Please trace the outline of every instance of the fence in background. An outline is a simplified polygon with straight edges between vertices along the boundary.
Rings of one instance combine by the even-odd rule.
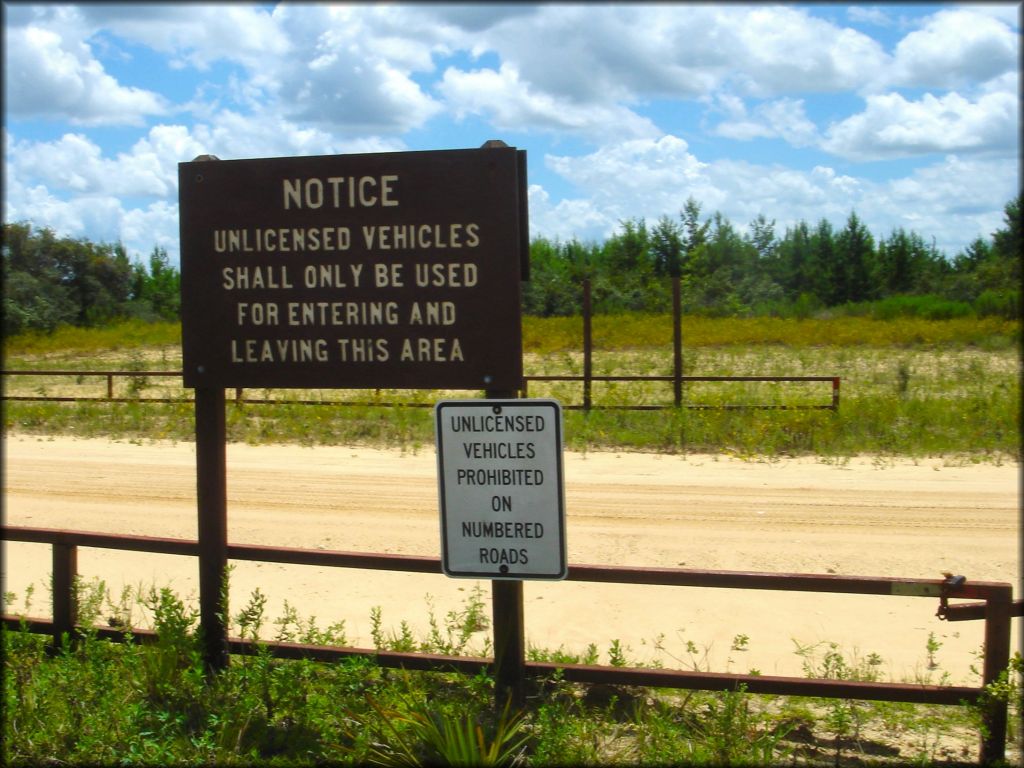
[[[673,278],[673,373],[669,375],[594,375],[591,289],[589,281],[583,281],[583,371],[582,375],[525,375],[520,394],[527,398],[530,382],[579,382],[582,386],[581,403],[562,405],[567,410],[659,410],[668,408],[721,409],[838,410],[840,401],[840,376],[687,376],[683,374],[682,337],[682,323],[679,278]],[[828,402],[805,404],[706,404],[684,401],[684,385],[693,382],[822,382],[831,384],[831,396]],[[156,377],[182,378],[182,371],[68,370],[0,370],[3,377],[101,377],[106,379],[106,397],[55,396],[45,395],[3,395],[3,400],[20,401],[86,402],[91,401],[171,403],[188,401],[187,397],[174,398],[115,397],[115,379],[133,380]],[[672,403],[640,405],[594,405],[593,384],[605,382],[664,382],[672,385]],[[407,407],[432,407],[431,403],[408,403],[373,401],[291,399],[246,399],[243,389],[235,389],[234,400],[237,404],[266,404]]]
[[[590,375],[537,375],[524,377],[521,397],[528,397],[529,382],[581,382],[583,389],[582,403],[561,404],[565,410],[661,410],[674,407],[698,409],[826,410],[838,411],[840,399],[840,377],[824,376],[690,376]],[[596,382],[670,382],[679,387],[688,382],[827,382],[831,384],[831,398],[828,403],[808,404],[706,404],[682,402],[672,404],[598,405],[593,404],[592,385]],[[101,377],[106,379],[107,393],[103,396],[17,395],[4,394],[0,399],[11,401],[150,403],[172,403],[191,402],[191,398],[183,393],[182,397],[171,398],[115,396],[115,379],[131,379],[137,377],[181,378],[182,371],[68,370],[3,370],[0,374],[5,377],[23,376],[30,377]],[[340,406],[413,407],[426,408],[433,407],[432,403],[408,403],[376,400],[372,401],[334,400],[246,398],[243,389],[236,389],[233,395],[235,404],[270,405],[327,405]]]

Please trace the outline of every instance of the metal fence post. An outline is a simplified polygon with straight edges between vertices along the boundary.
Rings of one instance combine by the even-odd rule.
[[[583,320],[583,373],[584,381],[583,404],[584,411],[590,412],[592,401],[591,395],[592,381],[592,311],[591,284],[589,279],[584,279],[583,284],[583,304],[582,308]]]
[[[983,685],[987,686],[997,681],[1008,668],[1010,650],[1012,588],[1008,585],[990,596],[986,601],[985,611]],[[1005,760],[1008,701],[990,696],[983,704],[983,729],[980,756],[982,765],[988,765]]]
[[[59,649],[64,634],[68,633],[69,639],[74,637],[77,614],[76,578],[77,574],[77,546],[71,544],[55,543],[52,546],[52,589],[54,650]]]
[[[519,580],[504,580],[492,579],[492,619],[494,648],[495,704],[499,713],[508,702],[514,707],[522,707],[525,701],[525,658],[526,654],[523,597],[523,582]],[[489,390],[485,393],[486,399],[514,399],[515,391]]]
[[[682,405],[682,383],[683,369],[682,346],[681,309],[680,280],[679,276],[673,276],[672,281],[672,306],[673,328],[673,355],[674,367],[673,371],[674,403],[677,408]]]

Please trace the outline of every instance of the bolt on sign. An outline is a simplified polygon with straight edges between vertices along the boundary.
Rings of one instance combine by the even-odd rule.
[[[453,400],[437,402],[435,409],[441,524],[442,570],[451,577],[502,579],[564,579],[567,575],[561,405],[553,400],[519,399],[515,400]]]
[[[522,381],[520,286],[528,259],[525,152],[504,146],[478,149],[239,160],[198,160],[179,164],[179,184],[184,385],[190,387],[517,389]]]

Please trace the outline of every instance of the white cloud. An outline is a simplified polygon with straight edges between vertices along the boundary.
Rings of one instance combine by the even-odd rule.
[[[121,207],[120,200],[111,196],[74,197],[66,200],[54,195],[43,185],[26,185],[8,174],[4,210],[5,222],[29,221],[37,228],[50,228],[60,235],[79,237],[85,236],[94,241],[114,242],[118,239],[118,224]]]
[[[883,185],[889,192],[893,204],[906,206],[913,201],[922,201],[939,206],[945,212],[994,208],[1001,211],[1006,202],[1015,194],[1016,169],[998,160],[972,160],[950,155],[939,162],[913,172],[910,176],[890,181]]]
[[[88,51],[85,41],[101,30],[129,43],[139,44],[166,55],[168,67],[207,71],[220,60],[241,65],[247,71],[244,80],[235,82],[232,94],[249,108],[270,107],[288,117],[350,135],[369,132],[401,132],[421,126],[441,109],[413,78],[414,72],[433,70],[432,54],[443,42],[423,39],[429,36],[423,28],[402,26],[408,11],[384,6],[277,5],[272,13],[262,7],[243,5],[142,4],[126,5],[86,4],[66,12],[52,9],[29,16],[39,37],[13,49],[22,81],[31,82],[30,74],[48,65],[53,83],[41,93],[13,90],[14,104],[24,114],[31,108],[43,114],[74,113],[81,122],[126,122],[125,115],[163,114],[168,106],[147,91],[119,86]],[[26,37],[23,31],[8,28],[8,48]],[[83,87],[69,82],[68,70],[87,83]],[[8,65],[8,88],[20,81]],[[84,90],[93,95],[88,101],[73,94]]]
[[[289,41],[266,9],[246,4],[200,4],[184,3],[98,4],[88,3],[79,7],[83,24],[92,29],[108,29],[123,39],[140,43],[153,50],[170,55],[175,66],[191,66],[203,71],[219,60],[235,61],[251,67],[258,67],[270,57],[285,57],[290,51]]]
[[[611,104],[580,104],[558,100],[549,94],[537,91],[520,80],[518,71],[510,64],[502,64],[499,71],[488,69],[465,72],[448,68],[437,88],[444,96],[456,118],[461,119],[468,114],[485,115],[497,129],[505,131],[521,129],[525,126],[546,130],[574,133],[601,140],[613,137],[653,137],[659,133],[651,121],[636,114],[626,108]]]
[[[51,142],[20,141],[5,130],[4,215],[6,221],[29,220],[39,227],[49,226],[59,233],[106,242],[124,242],[130,253],[145,255],[157,244],[165,248],[174,263],[178,259],[177,188],[177,165],[201,154],[214,154],[224,159],[302,155],[394,151],[404,149],[400,142],[369,138],[343,142],[314,129],[301,128],[279,118],[262,120],[225,111],[212,122],[189,129],[181,125],[156,125],[128,151],[107,157],[100,146],[86,135],[71,132]]]
[[[813,17],[806,9],[783,7],[765,7],[746,11],[742,19],[737,19],[735,47],[730,51],[737,73],[736,80],[744,85],[747,94],[761,97],[798,92],[824,92],[858,88],[889,66],[889,58],[878,42],[859,32],[848,28],[840,28],[822,19]]]
[[[760,213],[775,221],[778,234],[802,220],[814,225],[824,217],[839,229],[854,210],[878,238],[901,226],[935,238],[937,247],[951,257],[976,236],[988,237],[1000,225],[1003,206],[1017,192],[1015,167],[999,160],[963,159],[951,156],[892,181],[877,182],[820,165],[806,172],[779,165],[727,160],[700,162],[681,139],[666,135],[656,142],[638,141],[606,146],[584,157],[546,157],[546,164],[587,194],[553,203],[543,186],[530,186],[531,232],[561,239],[602,240],[616,230],[622,218],[643,217],[651,224],[663,215],[676,216],[691,194],[701,205],[705,219],[718,210],[741,231]],[[968,233],[962,231],[966,220]]]
[[[990,15],[969,9],[941,10],[926,21],[923,27],[908,34],[896,46],[892,67],[884,75],[884,81],[893,85],[956,89],[970,83],[993,78],[1019,68],[1019,38],[1005,23]]]
[[[783,167],[730,163],[712,163],[708,170],[709,179],[725,192],[726,202],[720,210],[739,226],[745,225],[759,213],[777,220],[777,233],[803,219],[813,225],[825,217],[837,228],[842,227],[851,211],[855,211],[876,237],[887,237],[893,230],[901,227],[935,240],[938,249],[951,257],[976,236],[988,237],[1000,226],[1003,205],[1016,194],[1016,168],[1002,161],[986,159],[965,159],[949,156],[936,163],[916,170],[905,176],[882,182],[840,174],[828,167],[818,166],[810,172],[798,172]]]
[[[730,160],[720,160],[709,164],[707,172],[708,185],[717,192],[716,199],[704,206],[704,214],[708,215],[715,210],[720,211],[742,231],[758,214],[763,214],[770,220],[775,218],[778,233],[802,219],[814,224],[823,216],[839,226],[864,191],[854,179],[836,179],[835,175],[815,170],[810,172],[791,169],[777,164],[761,164]]]
[[[416,27],[431,27],[437,24],[452,32],[459,29],[458,36],[471,36],[496,28],[508,19],[533,16],[537,11],[536,5],[518,2],[504,3],[464,3],[411,5],[406,7]]]
[[[199,124],[193,130],[194,139],[203,150],[195,154],[212,153],[222,159],[233,159],[369,152],[400,151],[406,148],[401,139],[370,136],[351,138],[341,138],[320,128],[285,119],[269,108],[253,114],[247,114],[224,110],[215,114],[210,121]],[[191,160],[190,156],[181,159]]]
[[[716,191],[709,183],[704,173],[705,166],[690,153],[686,141],[667,134],[656,140],[642,139],[610,143],[583,157],[546,155],[543,164],[580,190],[581,197],[567,197],[553,204],[543,186],[532,184],[529,191],[531,233],[564,240],[599,241],[611,235],[623,219],[642,217],[654,222],[662,214],[674,215],[681,209],[689,195],[714,205],[720,202]]]
[[[1020,90],[1020,78],[1021,76],[1019,71],[1011,71],[983,83],[978,86],[977,91],[982,94],[1003,93],[1019,98]]]
[[[592,7],[553,4],[537,6],[534,12],[510,17],[498,14],[492,26],[480,26],[460,39],[452,34],[449,45],[470,47],[475,56],[494,51],[501,63],[496,67],[468,72],[455,67],[447,67],[442,92],[454,108],[522,129],[578,128],[589,116],[621,123],[626,136],[651,136],[650,131],[637,132],[638,114],[646,101],[657,99],[702,99],[726,89],[742,95],[767,99],[800,92],[822,93],[858,87],[873,80],[890,62],[880,44],[854,30],[840,28],[799,8],[685,5],[615,5]],[[786,126],[789,140],[807,143],[808,124]],[[774,115],[774,132],[783,133],[782,115]]]
[[[44,143],[16,142],[8,158],[6,172],[13,176],[80,193],[95,193],[97,180],[104,175],[101,169],[102,163],[100,148],[81,134],[66,134],[57,141]]]
[[[677,216],[690,196],[701,203],[704,217],[719,211],[741,228],[761,212],[775,218],[800,217],[798,211],[817,211],[827,203],[830,181],[782,168],[729,161],[701,162],[690,152],[686,141],[673,136],[664,136],[657,141],[639,140],[605,146],[588,155],[575,157],[545,157],[546,165],[576,186],[586,197],[570,198],[552,205],[541,189],[530,189],[531,229],[564,239],[601,240],[613,233],[622,219],[641,217],[652,223],[662,216]]]
[[[928,237],[935,237],[938,248],[951,257],[975,237],[987,238],[1003,224],[1003,211],[1005,204],[1019,192],[1019,183],[1016,166],[997,159],[965,159],[950,155],[932,165],[919,169],[908,176],[877,185],[871,204],[864,207],[865,214],[892,219],[894,224],[911,228]]]
[[[928,94],[913,102],[898,93],[867,96],[865,111],[830,126],[822,146],[825,150],[843,157],[859,160],[872,160],[943,152],[964,151],[968,152],[993,151],[1008,155],[1018,152],[1018,100],[1011,94],[1001,90],[982,95],[973,101],[953,92],[939,97]]]
[[[125,246],[129,254],[142,258],[149,254],[156,245],[167,251],[169,261],[176,265],[180,264],[179,229],[179,217],[177,202],[159,201],[142,208],[131,209],[122,212],[119,229],[119,239]]]
[[[863,6],[852,6],[846,9],[847,18],[856,23],[869,24],[882,27],[890,27],[894,23],[887,12],[876,6],[865,7]]]
[[[104,157],[99,146],[83,134],[69,133],[52,142],[15,141],[7,159],[7,169],[28,184],[41,184],[52,190],[87,195],[172,198],[177,196],[177,163],[189,161],[201,154],[213,154],[224,159],[389,151],[398,151],[404,148],[400,143],[371,139],[341,142],[320,131],[302,128],[278,118],[259,119],[227,111],[218,114],[212,124],[200,124],[190,130],[183,125],[156,125],[128,151],[112,157]]]
[[[843,174],[838,174],[831,167],[823,166],[815,166],[812,170],[812,177],[821,179],[828,189],[832,189],[844,194],[852,196],[858,194],[861,190],[862,185],[860,181],[853,177]]]
[[[177,203],[159,200],[142,207],[126,208],[124,200],[118,196],[102,194],[64,198],[53,193],[44,185],[25,185],[7,173],[7,194],[4,201],[4,220],[8,222],[28,221],[37,229],[49,228],[59,236],[84,237],[96,243],[123,243],[130,257],[138,260],[145,259],[155,245],[165,248],[172,263],[179,263],[179,243]]]
[[[818,142],[817,127],[806,117],[803,99],[781,99],[760,104],[755,107],[753,116],[749,116],[741,100],[734,98],[722,100],[726,105],[730,118],[716,125],[713,130],[716,135],[739,140],[749,140],[759,138],[779,138],[796,147],[812,146]]]
[[[298,125],[269,114],[245,114],[228,110],[221,110],[214,115],[210,121],[197,124],[193,131],[197,142],[204,150],[198,154],[212,154],[222,159],[286,156],[292,154],[323,154],[329,152],[333,142],[331,135],[317,128],[302,128]]]
[[[27,221],[37,228],[50,228],[60,236],[84,237],[94,242],[124,243],[130,255],[141,259],[156,244],[163,245],[177,260],[178,246],[177,205],[166,199],[166,179],[147,165],[145,151],[122,155],[115,159],[105,158],[97,145],[81,135],[68,134],[53,142],[19,141],[5,130],[4,153],[4,221]],[[158,131],[150,137],[154,147],[169,140]],[[141,198],[154,195],[161,197],[141,207]]]
[[[574,157],[549,155],[544,158],[546,166],[587,194],[597,208],[603,211],[606,218],[616,221],[622,218],[641,216],[656,218],[660,213],[680,209],[689,194],[684,191],[705,184],[704,164],[688,151],[688,144],[682,139],[667,134],[656,140],[644,139],[631,140],[609,144],[588,155]]]
[[[535,93],[544,93],[560,103],[590,104],[620,102],[661,93],[696,95],[715,85],[714,66],[695,53],[702,40],[698,33],[701,19],[710,19],[709,11],[693,7],[680,12],[658,6],[637,7],[609,5],[594,7],[575,5],[542,4],[530,7],[530,14],[497,15],[487,28],[457,29],[449,37],[449,44],[472,52],[474,58],[491,51],[518,72],[520,77]],[[443,12],[428,5],[418,7],[419,14],[432,15]],[[707,53],[724,64],[724,55],[708,45]],[[443,14],[447,23],[458,22],[458,16]]]
[[[616,219],[599,210],[591,200],[582,198],[563,200],[553,204],[548,193],[539,185],[531,184],[528,191],[528,199],[531,236],[542,235],[553,240],[570,241],[575,238],[584,241],[602,238],[615,230],[617,223]]]
[[[1003,22],[1016,32],[1019,32],[1020,15],[1021,7],[1019,2],[1002,2],[993,4],[977,3],[968,3],[961,6],[964,10],[989,16]]]
[[[153,127],[146,137],[139,140],[128,153],[121,153],[114,157],[103,157],[99,146],[82,134],[66,134],[54,142],[17,142],[8,162],[13,173],[32,184],[42,184],[51,190],[88,196],[169,197],[177,194],[177,163],[201,153],[201,147],[182,126],[161,126]]]
[[[428,40],[430,33],[414,27],[396,31],[396,17],[404,13],[401,9],[373,6],[292,6],[282,3],[274,10],[274,22],[289,41],[290,55],[264,59],[259,68],[267,82],[266,87],[289,119],[308,122],[332,131],[352,135],[363,133],[399,133],[421,127],[442,108],[413,78],[414,73],[433,69],[431,51],[441,42]]]
[[[119,85],[92,55],[88,46],[80,40],[65,38],[51,29],[31,24],[21,27],[5,27],[4,80],[7,112],[18,117],[63,118],[76,125],[141,125],[146,116],[164,114],[168,109],[166,99],[151,91]]]

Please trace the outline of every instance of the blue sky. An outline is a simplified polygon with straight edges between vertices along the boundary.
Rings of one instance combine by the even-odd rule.
[[[527,151],[531,236],[602,241],[627,218],[675,217],[691,195],[707,217],[718,210],[742,232],[759,213],[775,221],[778,235],[797,222],[829,219],[838,229],[853,210],[879,238],[898,228],[917,231],[951,257],[978,236],[987,237],[1003,223],[1003,207],[1020,189],[1020,4],[835,4],[373,4],[4,4],[4,221],[27,221],[69,236],[124,243],[133,257],[144,258],[158,244],[178,261],[177,163],[208,153],[226,159],[476,147],[495,137]]]

